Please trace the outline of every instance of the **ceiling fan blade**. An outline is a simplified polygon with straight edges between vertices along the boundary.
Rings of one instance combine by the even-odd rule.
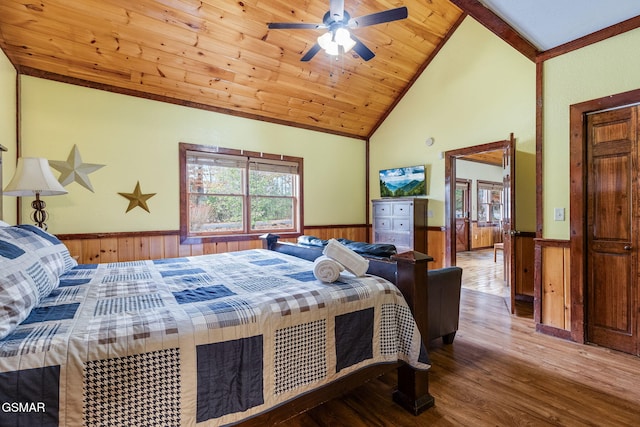
[[[368,61],[374,57],[375,55],[369,48],[352,34],[351,37],[356,43],[353,48],[353,49],[360,57],[366,61]]]
[[[299,23],[268,23],[268,28],[271,29],[314,29],[325,28],[327,27],[323,24]]]
[[[343,20],[344,14],[344,0],[330,0],[330,15],[333,20],[334,21],[338,22]]]
[[[408,9],[404,7],[397,8],[353,18],[349,22],[349,28],[358,28],[404,19],[408,17]]]
[[[320,45],[316,42],[307,52],[301,59],[302,62],[306,62],[311,60],[321,49]]]

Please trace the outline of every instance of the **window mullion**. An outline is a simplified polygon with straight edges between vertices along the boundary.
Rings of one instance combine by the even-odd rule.
[[[248,160],[245,164],[244,173],[244,195],[243,199],[244,215],[244,232],[249,233],[251,229],[250,221],[251,217],[251,207],[250,198],[251,196],[249,192],[250,184],[249,182],[250,178],[250,164]]]

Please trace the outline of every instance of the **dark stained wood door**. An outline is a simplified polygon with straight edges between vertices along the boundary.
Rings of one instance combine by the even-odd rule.
[[[518,233],[515,222],[515,189],[515,140],[513,134],[505,147],[503,153],[503,221],[502,225],[504,254],[503,259],[503,271],[505,284],[510,290],[509,295],[504,299],[511,313],[515,313],[515,301],[516,291],[515,287],[516,279],[516,248],[514,236]]]
[[[469,218],[456,218],[456,252],[462,252],[470,250],[469,243]]]
[[[599,345],[633,354],[638,354],[638,231],[638,140],[638,107],[630,107],[591,115],[587,119],[587,219],[586,223],[587,253],[587,283],[586,287],[587,307],[586,321],[588,341]]]
[[[471,194],[470,190],[471,184],[470,180],[464,179],[456,179],[455,202],[455,214],[456,220],[455,224],[456,246],[456,252],[470,251],[470,216]]]

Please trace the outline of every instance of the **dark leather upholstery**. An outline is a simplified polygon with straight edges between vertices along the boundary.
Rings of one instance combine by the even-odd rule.
[[[444,344],[452,344],[458,327],[459,321],[462,268],[455,266],[428,271],[428,324],[429,330],[428,341],[442,337]]]

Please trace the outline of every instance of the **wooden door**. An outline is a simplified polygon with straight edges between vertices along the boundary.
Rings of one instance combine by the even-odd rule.
[[[456,245],[456,252],[469,251],[470,249],[470,181],[459,179],[456,180],[455,201],[455,211],[456,221],[455,225]]]
[[[461,252],[469,250],[469,218],[456,218],[456,252]]]
[[[515,191],[512,190],[515,188],[515,154],[514,137],[512,134],[509,142],[504,149],[503,156],[503,203],[504,209],[502,226],[504,251],[503,261],[503,271],[505,284],[509,289],[509,295],[504,299],[511,313],[515,313],[515,299],[516,291],[515,287],[516,279],[516,252],[515,237],[518,233],[515,223]]]
[[[638,230],[638,136],[638,107],[631,107],[590,115],[587,119],[587,217],[586,223],[587,253],[586,261],[587,283],[586,288],[587,306],[587,340],[599,345],[633,354],[638,354],[638,272],[637,268]]]

